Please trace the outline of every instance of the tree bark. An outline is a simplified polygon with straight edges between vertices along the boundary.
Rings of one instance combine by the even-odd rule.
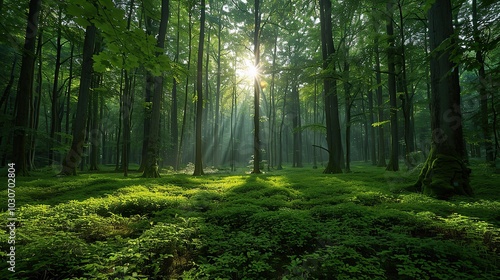
[[[254,115],[253,119],[254,127],[254,150],[253,167],[252,174],[261,174],[260,165],[261,158],[260,153],[260,83],[257,75],[254,79]],[[254,0],[254,37],[253,41],[254,47],[254,61],[255,59],[254,67],[258,69],[260,61],[260,43],[259,39],[260,35],[260,23],[261,19],[260,10],[260,0]]]
[[[16,175],[21,176],[29,176],[28,168],[27,152],[27,137],[29,126],[29,117],[30,105],[29,103],[32,98],[33,92],[35,49],[38,27],[39,15],[41,8],[41,0],[30,0],[29,5],[29,9],[22,58],[18,89],[16,99],[15,128],[13,138],[13,161],[16,165]]]
[[[484,52],[482,48],[482,41],[480,35],[478,20],[478,9],[477,0],[472,0],[472,12],[473,34],[474,41],[477,45],[476,54],[476,60],[479,66],[478,73],[479,82],[480,104],[480,116],[481,128],[483,135],[484,146],[486,153],[486,162],[495,167],[495,151],[492,140],[489,122],[488,92],[487,88],[486,79],[485,63]]]
[[[381,76],[380,57],[379,46],[379,42],[378,37],[375,37],[375,43],[374,41],[375,49],[375,67],[377,87],[376,91],[376,95],[378,111],[378,123],[385,121],[384,112],[384,107]],[[385,141],[386,141],[384,133],[384,129],[383,125],[378,125],[378,154],[377,167],[386,167],[385,152]]]
[[[445,199],[455,195],[473,195],[469,180],[470,170],[465,165],[465,151],[462,127],[462,118],[460,108],[460,92],[458,66],[451,59],[451,54],[457,46],[455,41],[452,20],[451,0],[436,0],[429,11],[429,32],[431,55],[431,115],[432,145],[430,153],[415,186],[425,194],[441,199]],[[447,44],[444,48],[441,44]]]
[[[151,122],[147,157],[145,161],[146,165],[143,173],[143,177],[152,178],[156,178],[160,177],[158,160],[160,149],[160,136],[159,132],[160,128],[161,104],[163,89],[163,76],[161,75],[154,77],[154,90],[152,103]],[[168,22],[169,18],[169,0],[162,0],[160,25],[157,40],[157,47],[162,50],[164,49]]]
[[[195,167],[193,175],[196,176],[200,176],[204,174],[203,170],[202,161],[202,127],[203,105],[203,76],[203,54],[205,31],[205,0],[201,0],[200,32],[199,39],[198,51],[197,72],[197,88],[196,111],[195,128],[196,132],[195,157]]]
[[[398,122],[398,113],[396,91],[396,80],[395,57],[396,59],[393,19],[393,0],[389,0],[387,4],[387,11],[389,15],[387,19],[387,24],[386,26],[388,38],[387,61],[388,59],[388,88],[390,100],[390,116],[391,138],[391,150],[389,163],[387,166],[386,170],[391,171],[399,171],[399,145]]]
[[[332,61],[335,50],[333,42],[331,16],[331,4],[330,0],[320,0],[320,18],[322,46],[323,68],[324,70],[334,72],[328,74],[324,79],[324,92],[327,135],[327,141],[329,153],[329,159],[328,164],[323,173],[330,174],[342,172],[341,166],[342,154],[341,133],[340,126],[338,102],[337,89],[337,84],[335,79],[333,76],[335,72],[335,67]]]
[[[84,42],[82,68],[81,74],[80,87],[75,121],[74,119],[72,132],[73,136],[71,147],[68,153],[62,163],[62,169],[60,175],[76,175],[76,169],[82,158],[82,155],[85,142],[86,126],[91,82],[92,78],[92,71],[93,63],[92,56],[94,52],[94,47],[96,35],[96,28],[93,24],[86,27],[86,33]]]
[[[51,120],[50,137],[51,141],[49,145],[49,164],[51,164],[55,161],[54,156],[54,143],[60,143],[60,136],[55,135],[61,131],[61,121],[59,117],[59,88],[59,75],[61,63],[61,54],[62,46],[61,42],[62,32],[61,30],[62,26],[62,9],[63,8],[59,7],[58,16],[58,21],[56,43],[56,55],[54,75],[53,85],[51,99]]]

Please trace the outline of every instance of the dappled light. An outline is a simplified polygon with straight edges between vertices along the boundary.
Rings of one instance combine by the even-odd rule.
[[[26,1],[0,0],[0,40],[0,174],[4,174],[0,213],[5,228],[0,233],[0,279],[282,279],[497,279],[500,274],[500,98],[497,91],[500,85],[500,1],[404,0],[377,1],[355,0],[242,0],[110,0]]]

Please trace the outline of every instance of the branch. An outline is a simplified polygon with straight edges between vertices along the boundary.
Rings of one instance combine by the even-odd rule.
[[[328,152],[329,153],[331,152],[327,149],[321,146],[317,145],[311,145],[314,147],[319,148]]]

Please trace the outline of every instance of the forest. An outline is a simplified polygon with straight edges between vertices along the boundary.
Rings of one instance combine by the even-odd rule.
[[[497,279],[500,275],[500,95],[500,16],[500,3],[494,0],[177,0],[0,0],[0,172],[2,179],[0,217],[5,230],[0,231],[0,279]]]

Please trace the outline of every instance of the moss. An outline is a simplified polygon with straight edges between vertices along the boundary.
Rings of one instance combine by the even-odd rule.
[[[473,195],[469,177],[471,170],[465,166],[464,161],[457,157],[443,154],[437,154],[433,148],[420,174],[416,187],[421,190],[424,194],[441,199],[447,199],[452,196],[457,195]]]

